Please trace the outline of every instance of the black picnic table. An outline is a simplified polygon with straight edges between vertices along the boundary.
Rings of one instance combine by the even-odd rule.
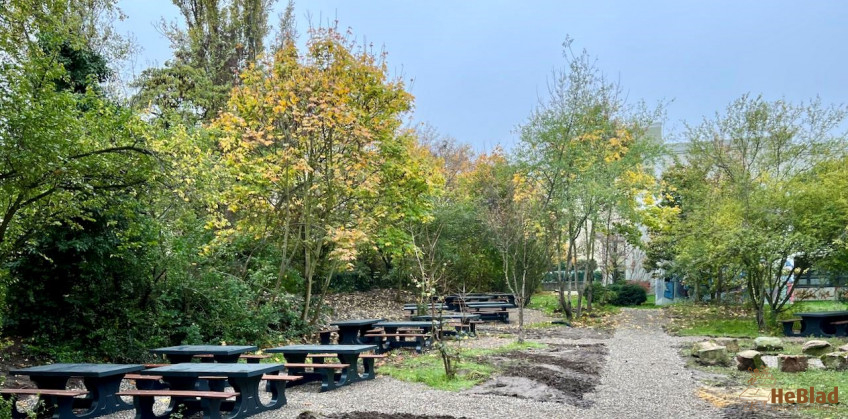
[[[75,400],[75,408],[89,409],[81,414],[75,416],[81,418],[90,418],[115,413],[122,410],[131,409],[132,405],[123,401],[120,397],[115,394],[119,391],[121,382],[125,374],[144,370],[144,366],[137,364],[103,364],[81,363],[59,363],[55,364],[10,370],[9,375],[27,375],[39,389],[55,389],[64,390],[70,377],[82,377],[84,385],[89,393],[85,399]],[[48,402],[49,398],[42,397],[43,401]]]
[[[354,320],[348,320],[332,322],[330,324],[339,328],[338,335],[339,335],[338,342],[341,345],[358,345],[367,344],[366,340],[361,339],[365,333],[365,332],[372,328],[373,324],[383,321],[383,319],[358,319]]]
[[[163,355],[168,359],[169,363],[174,364],[190,362],[195,355],[212,355],[215,362],[222,363],[237,363],[240,355],[249,352],[253,352],[257,350],[258,346],[219,345],[180,345],[175,346],[151,349],[151,353]]]
[[[434,316],[430,314],[426,315],[418,315],[410,317],[413,320],[422,321],[426,321],[430,322],[434,319],[439,319],[443,321],[450,320],[459,320],[461,324],[469,326],[469,333],[476,336],[476,324],[471,321],[480,320],[481,316],[480,314],[461,313],[442,313]]]
[[[382,327],[386,334],[397,334],[399,328],[413,328],[422,329],[426,337],[418,337],[413,341],[408,341],[397,337],[387,336],[385,342],[373,342],[379,344],[381,352],[394,348],[403,347],[414,347],[419,353],[432,345],[432,339],[434,325],[432,321],[384,321],[372,325],[375,327]]]
[[[320,391],[326,391],[341,386],[373,377],[364,377],[359,374],[357,368],[360,354],[377,350],[377,346],[369,344],[354,344],[316,345],[303,344],[299,345],[290,345],[263,350],[267,353],[282,353],[288,363],[295,363],[300,364],[305,363],[308,354],[335,353],[340,362],[349,365],[342,372],[337,382],[324,382]],[[333,379],[330,374],[306,373],[302,367],[287,367],[288,374],[303,376],[303,379],[288,385],[297,385],[312,381]],[[313,363],[322,363],[324,359],[314,358]]]
[[[817,312],[797,313],[796,315],[801,318],[801,329],[799,333],[792,332],[792,323],[788,322],[784,323],[784,331],[787,336],[804,336],[827,337],[837,336],[846,334],[846,325],[843,324],[841,328],[833,324],[833,322],[839,322],[848,320],[848,311],[828,311],[826,312]]]
[[[161,376],[171,390],[196,390],[201,376],[207,376],[226,377],[230,385],[238,395],[233,402],[223,404],[225,410],[230,412],[225,416],[229,419],[238,419],[266,411],[279,408],[286,404],[285,389],[285,381],[268,381],[272,398],[268,404],[263,404],[259,396],[259,385],[264,374],[277,374],[285,368],[282,363],[193,363],[189,362],[169,365],[140,371],[141,374]],[[192,397],[182,398],[172,396],[170,406],[164,417],[172,413],[181,404],[185,405],[187,411],[182,413],[186,417],[202,410],[199,402]],[[137,412],[137,417],[152,417],[152,412]]]

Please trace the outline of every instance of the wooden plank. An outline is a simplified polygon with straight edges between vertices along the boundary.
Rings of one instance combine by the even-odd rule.
[[[309,363],[284,363],[285,367],[306,368],[327,368],[336,369],[345,368],[349,367],[349,364],[331,364]]]
[[[11,394],[34,395],[45,395],[65,397],[71,397],[80,396],[88,394],[88,391],[82,390],[46,389],[0,389],[0,394]]]
[[[127,390],[116,393],[119,396],[137,396],[160,397],[194,397],[218,399],[225,399],[237,396],[241,393],[233,392],[199,391],[187,390],[170,390],[164,389],[162,390]]]
[[[154,375],[130,374],[125,374],[123,379],[134,380],[160,380],[164,377],[160,376]]]
[[[279,375],[267,374],[263,375],[262,379],[268,381],[295,381],[303,379],[303,376],[287,375]]]
[[[385,354],[363,354],[359,356],[360,358],[369,359],[378,359],[385,358],[388,356]]]

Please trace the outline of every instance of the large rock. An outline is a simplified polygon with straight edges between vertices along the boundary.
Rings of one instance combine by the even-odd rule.
[[[844,370],[848,369],[848,352],[833,352],[822,355],[820,358],[822,362],[826,369],[839,370]]]
[[[802,347],[802,352],[807,355],[814,356],[819,356],[823,355],[832,351],[832,345],[826,341],[820,340],[811,340],[804,343]]]
[[[754,349],[761,351],[774,351],[783,349],[783,344],[780,338],[774,337],[757,337],[754,341]]]
[[[836,349],[840,352],[848,352],[848,344],[841,346]]]
[[[729,361],[726,349],[724,346],[719,346],[713,344],[713,346],[702,349],[698,351],[698,362],[704,365],[728,365]]]
[[[693,346],[691,351],[691,355],[695,357],[699,357],[699,351],[707,349],[712,349],[718,346],[714,342],[710,341],[703,341],[701,342],[696,342]]]
[[[739,370],[744,371],[762,370],[765,365],[762,359],[762,355],[760,352],[753,350],[746,350],[741,352],[737,353],[736,358],[737,362],[737,366]]]
[[[713,340],[717,345],[724,346],[730,352],[738,352],[740,348],[737,338],[730,338],[725,337],[721,338],[717,338]]]
[[[792,373],[797,372],[803,372],[807,370],[808,365],[808,361],[806,356],[802,355],[782,355],[778,355],[778,367],[780,371]]]

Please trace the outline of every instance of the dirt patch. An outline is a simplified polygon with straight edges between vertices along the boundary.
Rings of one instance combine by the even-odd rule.
[[[473,394],[488,394],[515,397],[539,401],[564,403],[584,408],[590,407],[592,402],[583,399],[585,394],[593,392],[600,381],[600,373],[605,363],[608,351],[603,344],[589,344],[585,345],[552,345],[547,350],[519,351],[503,355],[487,357],[483,360],[503,368],[503,373],[493,379],[467,391]]]
[[[377,412],[355,412],[324,415],[317,415],[314,413],[306,411],[308,412],[303,412],[297,416],[297,419],[383,419],[469,419],[466,417],[462,417],[446,416],[442,415],[438,416],[428,416],[400,413],[394,413],[390,414]]]

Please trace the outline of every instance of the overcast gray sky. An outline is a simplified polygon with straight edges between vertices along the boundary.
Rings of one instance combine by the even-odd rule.
[[[848,43],[848,1],[683,1],[398,1],[302,0],[295,5],[299,31],[303,37],[310,25],[337,19],[341,28],[351,28],[356,37],[386,48],[391,70],[406,79],[416,100],[415,120],[429,122],[442,133],[473,145],[477,151],[489,150],[498,143],[510,148],[517,140],[514,129],[526,119],[534,106],[547,95],[546,84],[553,69],[564,67],[561,44],[568,34],[574,39],[574,50],[585,49],[598,59],[598,68],[620,82],[630,101],[671,101],[667,108],[666,137],[682,131],[684,121],[695,123],[713,114],[744,93],[762,94],[769,99],[805,100],[819,95],[825,103],[844,103],[848,94]],[[171,56],[167,40],[152,25],[161,18],[176,19],[178,11],[169,0],[119,0],[119,5],[129,18],[118,26],[124,32],[132,32],[143,49],[136,72],[149,65],[160,65]]]

